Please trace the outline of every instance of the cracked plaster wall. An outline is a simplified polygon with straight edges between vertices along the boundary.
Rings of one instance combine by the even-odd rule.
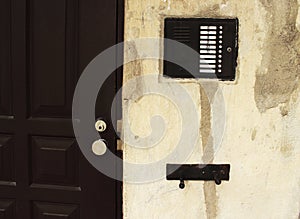
[[[147,37],[163,37],[163,18],[168,16],[177,17],[239,17],[239,52],[237,72],[237,80],[233,83],[217,82],[219,89],[224,95],[226,110],[226,127],[221,145],[216,152],[213,146],[214,138],[212,134],[215,128],[212,124],[213,117],[207,97],[201,85],[195,80],[179,81],[188,91],[198,108],[200,117],[199,142],[187,163],[201,163],[206,162],[231,164],[231,180],[216,187],[212,182],[187,182],[185,190],[178,190],[178,182],[167,181],[163,179],[152,183],[142,184],[124,183],[123,194],[123,208],[124,218],[132,219],[149,218],[255,218],[298,218],[300,210],[300,103],[299,93],[300,59],[300,1],[292,0],[213,0],[209,1],[199,0],[125,0],[125,40]],[[163,140],[154,147],[147,149],[139,149],[124,145],[124,159],[130,162],[143,163],[158,160],[170,153],[178,141],[181,132],[180,113],[172,103],[163,97],[151,94],[133,101],[132,96],[141,92],[148,80],[141,80],[128,92],[123,92],[124,119],[129,119],[132,131],[138,139],[151,134],[150,118],[157,114],[163,116],[167,128]],[[124,84],[133,77],[152,73],[161,74],[160,62],[156,60],[145,60],[129,63],[124,68]],[[139,57],[143,48],[138,48],[132,43],[125,50],[125,57]],[[213,89],[216,83],[207,82],[207,86]],[[158,79],[156,83],[169,83]]]

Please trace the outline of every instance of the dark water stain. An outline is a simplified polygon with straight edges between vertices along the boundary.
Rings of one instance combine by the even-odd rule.
[[[213,94],[209,94],[209,90],[206,89],[205,92],[203,87],[200,87],[201,105],[201,126],[200,131],[202,139],[203,151],[203,158],[202,158],[204,163],[210,163],[212,162],[214,158],[213,141],[211,134],[211,108],[210,103],[208,98],[208,94],[212,98]],[[217,212],[218,200],[216,192],[216,186],[214,182],[205,181],[203,187],[205,200],[206,210],[206,214],[208,219],[213,219],[217,217]],[[215,90],[216,89],[212,88],[211,91]]]

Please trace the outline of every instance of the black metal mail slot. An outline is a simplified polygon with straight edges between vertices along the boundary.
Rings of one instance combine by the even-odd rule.
[[[218,164],[220,165],[214,164],[187,164],[183,165],[177,164],[167,164],[167,180],[180,180],[180,185],[178,186],[182,189],[185,187],[184,182],[184,180],[198,180],[211,181],[215,181],[216,184],[221,184],[221,181],[224,180],[228,181],[229,179],[230,165],[228,164]]]

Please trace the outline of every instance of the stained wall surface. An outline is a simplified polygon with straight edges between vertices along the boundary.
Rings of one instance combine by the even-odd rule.
[[[298,218],[300,210],[300,101],[299,93],[300,58],[300,1],[292,0],[130,0],[126,0],[125,13],[125,40],[129,41],[137,38],[154,37],[163,37],[164,17],[207,17],[218,18],[237,17],[239,21],[239,51],[236,81],[232,82],[209,81],[204,84],[197,80],[165,80],[162,76],[160,60],[141,60],[129,63],[124,68],[124,85],[134,77],[152,74],[157,75],[157,81],[149,80],[142,77],[130,86],[123,94],[123,119],[128,120],[136,142],[152,134],[151,118],[158,114],[164,119],[165,131],[162,139],[152,147],[140,149],[124,143],[124,158],[127,162],[138,163],[148,163],[159,161],[172,152],[182,137],[189,143],[191,136],[180,136],[187,127],[183,126],[180,108],[166,97],[154,94],[140,96],[146,88],[158,86],[152,83],[162,84],[167,87],[172,83],[177,83],[184,88],[194,102],[198,113],[198,118],[192,112],[189,119],[199,119],[199,127],[196,146],[186,163],[231,163],[230,181],[217,186],[212,182],[187,182],[184,190],[178,190],[178,182],[160,179],[147,183],[124,183],[123,211],[125,219],[156,218],[190,218]],[[125,58],[138,58],[143,55],[143,47],[132,42],[125,47]],[[220,129],[218,125],[220,115],[224,115],[225,126],[222,141],[218,145]],[[224,96],[224,106],[220,108],[219,99],[214,97],[209,104],[209,95],[219,93]],[[144,45],[160,52],[163,48],[159,45]],[[125,128],[122,133],[125,137],[130,134]]]

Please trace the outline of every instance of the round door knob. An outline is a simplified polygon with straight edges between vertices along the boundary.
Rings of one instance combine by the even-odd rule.
[[[106,150],[107,150],[107,146],[105,142],[104,141],[100,139],[101,140],[96,140],[92,145],[92,150],[94,154],[99,156],[105,154]]]
[[[98,132],[104,132],[106,130],[107,126],[105,121],[101,120],[97,120],[95,124],[95,127]]]

